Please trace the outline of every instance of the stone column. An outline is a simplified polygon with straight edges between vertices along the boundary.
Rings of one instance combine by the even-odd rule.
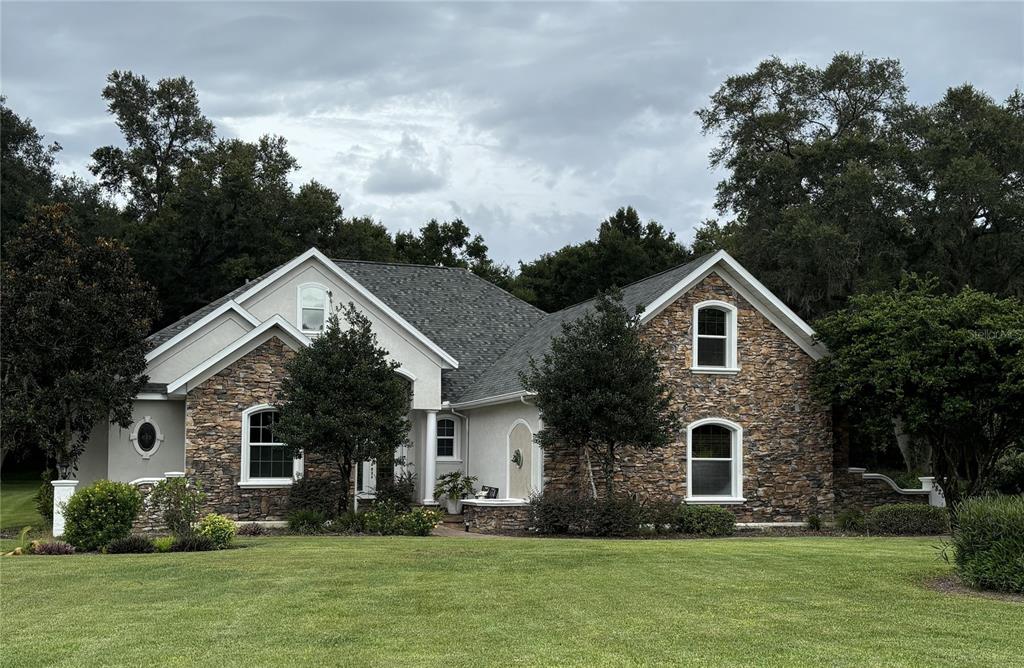
[[[63,535],[65,527],[64,504],[73,496],[80,481],[68,479],[66,480],[53,480],[51,483],[54,489],[53,496],[53,526],[52,533],[54,537],[59,537]]]
[[[437,411],[430,410],[426,412],[426,422],[424,452],[424,464],[423,483],[424,487],[423,500],[423,505],[435,505],[434,488],[436,480]]]

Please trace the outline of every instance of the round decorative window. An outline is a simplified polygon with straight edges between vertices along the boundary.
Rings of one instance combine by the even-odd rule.
[[[163,435],[158,426],[149,416],[145,416],[142,420],[136,423],[131,433],[130,439],[137,452],[145,459],[149,459],[157,450],[164,439]]]

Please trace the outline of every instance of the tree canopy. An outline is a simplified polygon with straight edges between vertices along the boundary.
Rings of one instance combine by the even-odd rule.
[[[817,321],[817,332],[832,354],[816,363],[815,388],[826,399],[852,412],[855,426],[872,420],[890,423],[897,419],[930,466],[950,505],[986,489],[1001,455],[1024,444],[1024,304],[1013,298],[1002,299],[967,287],[954,295],[942,295],[934,278],[924,282],[908,277],[895,290],[851,297],[848,307]]]
[[[525,390],[537,393],[534,399],[545,425],[537,437],[542,448],[567,449],[580,455],[580,485],[585,487],[590,471],[583,463],[592,454],[602,467],[606,495],[614,492],[614,472],[618,453],[622,448],[654,449],[671,443],[679,431],[678,411],[671,410],[672,392],[660,377],[657,351],[642,340],[639,313],[630,314],[621,302],[621,294],[615,291],[599,296],[593,308],[581,317],[563,324],[561,334],[552,340],[550,350],[539,359],[531,359],[528,371],[520,375]]]
[[[287,363],[287,375],[282,383],[279,420],[275,428],[277,434],[295,454],[302,454],[309,463],[315,460],[333,468],[339,483],[338,513],[343,513],[351,504],[353,466],[365,461],[394,460],[395,449],[405,441],[410,428],[408,417],[411,401],[411,387],[408,381],[397,373],[398,363],[387,358],[388,353],[379,346],[368,319],[350,303],[343,313],[347,327],[342,326],[337,313],[330,314],[325,330],[308,347],[301,350]]]

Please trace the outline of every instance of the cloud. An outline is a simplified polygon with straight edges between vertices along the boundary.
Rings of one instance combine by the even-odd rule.
[[[430,156],[421,141],[407,134],[403,134],[401,140],[396,148],[387,151],[374,161],[369,175],[363,185],[364,193],[379,195],[397,195],[421,193],[439,189],[446,185],[451,155],[443,149],[438,149],[436,157]]]

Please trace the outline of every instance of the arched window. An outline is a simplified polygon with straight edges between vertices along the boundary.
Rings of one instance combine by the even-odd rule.
[[[705,301],[694,306],[693,349],[692,370],[700,372],[734,372],[738,370],[736,308],[729,303],[714,301]]]
[[[692,423],[688,428],[687,471],[687,500],[693,502],[742,502],[742,428],[737,424],[721,419],[707,419]]]
[[[329,295],[327,289],[318,284],[305,284],[299,287],[298,302],[298,318],[301,330],[306,333],[317,333],[323,331],[327,319],[328,301]]]
[[[271,406],[261,405],[243,411],[242,430],[242,467],[240,484],[244,486],[279,486],[290,485],[294,478],[301,473],[301,459],[294,458],[286,451],[285,444],[276,439],[275,428],[279,413]]]
[[[456,420],[452,417],[440,417],[437,421],[436,458],[439,462],[445,460],[452,461],[459,460],[458,428]]]

